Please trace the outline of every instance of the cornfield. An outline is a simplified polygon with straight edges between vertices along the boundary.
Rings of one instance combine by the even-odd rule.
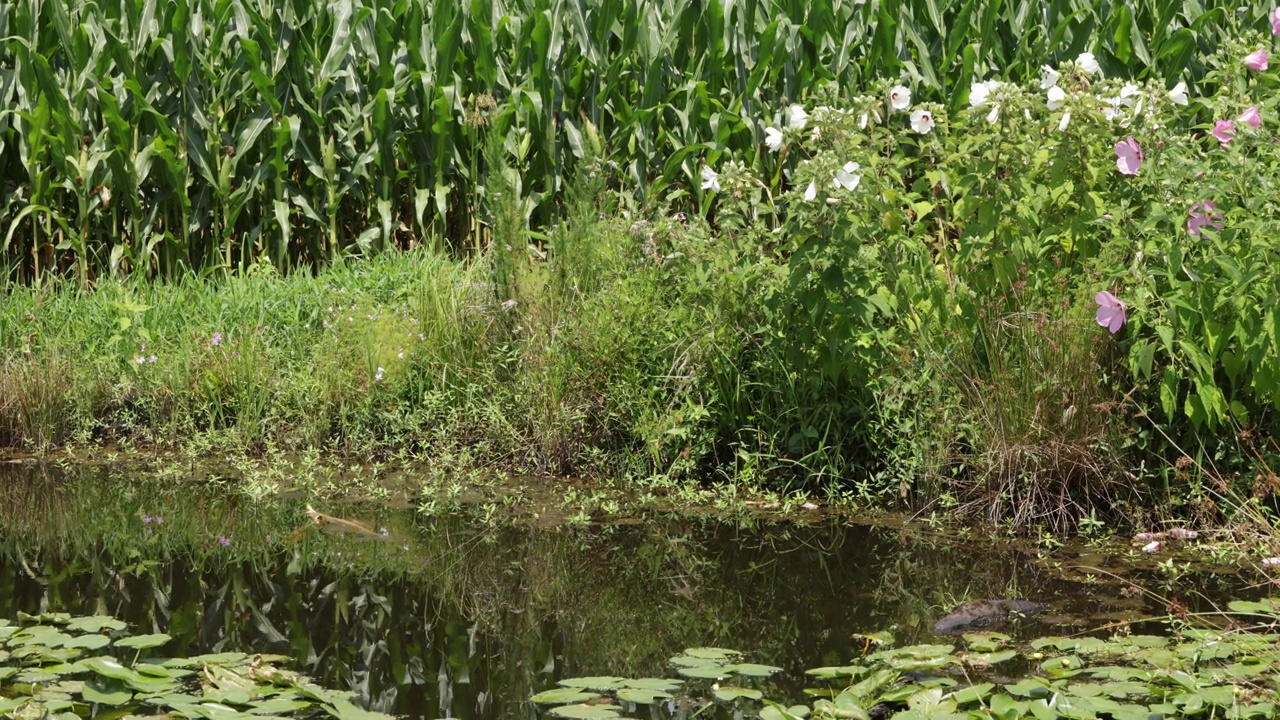
[[[1201,59],[1242,23],[1264,30],[1269,5],[1241,11],[1221,0],[1087,2],[1077,0],[153,0],[7,0],[0,4],[0,259],[12,280],[71,275],[86,283],[105,272],[156,275],[237,267],[266,258],[282,269],[429,241],[471,251],[484,221],[485,176],[496,157],[505,167],[530,227],[555,219],[566,184],[597,143],[615,178],[637,202],[680,202],[697,191],[698,164],[730,157],[749,164],[772,162],[761,152],[764,128],[788,101],[802,100],[822,80],[850,94],[878,78],[909,79],[921,99],[957,104],[971,79],[996,74],[1015,81],[1038,77],[1040,65],[1092,50],[1110,76],[1199,79],[1206,69]]]

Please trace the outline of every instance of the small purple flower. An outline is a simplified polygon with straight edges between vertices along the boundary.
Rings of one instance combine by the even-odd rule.
[[[1261,123],[1261,118],[1259,110],[1256,106],[1251,106],[1235,119],[1244,123],[1256,130],[1260,129]]]
[[[1116,164],[1121,173],[1127,175],[1136,175],[1141,167],[1144,157],[1140,144],[1130,135],[1126,140],[1115,144],[1115,150],[1117,157]]]
[[[223,547],[229,547],[231,543],[230,537],[226,535],[219,535],[217,539],[218,543]]]
[[[1272,557],[1264,558],[1260,563],[1265,567],[1273,567],[1280,566],[1280,557],[1276,557]]]
[[[222,332],[215,332],[211,340],[211,345],[216,347],[220,345],[222,341]]]
[[[152,354],[148,359],[148,362],[152,364],[156,363],[158,359],[156,355]]]
[[[1113,334],[1117,333],[1127,321],[1125,304],[1108,291],[1099,291],[1095,296],[1095,301],[1099,306],[1096,315],[1096,321],[1102,327],[1106,328]]]
[[[1236,130],[1234,122],[1226,120],[1217,120],[1211,134],[1219,141],[1221,146],[1224,148],[1233,140]]]
[[[152,518],[148,515],[144,515],[142,519],[143,523],[146,524],[150,524],[152,520]]]
[[[140,365],[144,364],[146,363],[146,359],[145,357],[140,355],[135,358],[135,362]]]
[[[1210,226],[1218,230],[1222,230],[1224,226],[1222,222],[1223,214],[1217,211],[1217,205],[1211,201],[1206,200],[1192,205],[1189,211],[1190,218],[1187,223],[1188,230],[1194,236],[1202,236],[1201,227]]]

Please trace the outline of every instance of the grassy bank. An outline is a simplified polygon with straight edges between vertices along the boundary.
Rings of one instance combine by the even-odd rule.
[[[646,465],[663,468],[679,453],[684,407],[696,394],[683,386],[714,348],[717,323],[704,316],[675,312],[685,291],[672,285],[621,223],[603,222],[581,229],[592,236],[590,267],[525,268],[505,288],[493,262],[453,258],[424,249],[329,268],[316,275],[279,275],[262,265],[241,276],[214,281],[189,278],[164,284],[108,282],[89,292],[67,283],[54,288],[9,287],[0,314],[0,443],[39,449],[66,444],[107,443],[247,450],[319,448],[366,455],[390,453],[506,465],[517,469],[574,472],[608,465],[614,471],[643,455]]]

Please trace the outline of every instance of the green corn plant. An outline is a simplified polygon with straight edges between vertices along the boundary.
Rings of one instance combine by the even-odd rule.
[[[786,181],[777,158],[762,150],[765,130],[789,102],[808,103],[813,89],[826,83],[841,95],[859,94],[878,81],[908,82],[919,100],[964,106],[971,81],[994,76],[1019,83],[1038,79],[1041,67],[1093,51],[1108,76],[1200,82],[1208,70],[1199,59],[1246,29],[1266,31],[1267,4],[1203,0],[1181,3],[1105,0],[769,0],[248,0],[12,0],[0,8],[0,254],[16,277],[29,280],[66,272],[90,284],[97,275],[130,272],[163,276],[241,267],[265,257],[281,267],[318,264],[429,240],[455,249],[484,250],[485,144],[502,137],[519,172],[523,206],[532,227],[557,221],[568,179],[583,159],[583,127],[595,127],[633,205],[664,202],[699,207],[698,167],[731,159],[768,169],[775,186]],[[494,99],[480,124],[476,101]]]

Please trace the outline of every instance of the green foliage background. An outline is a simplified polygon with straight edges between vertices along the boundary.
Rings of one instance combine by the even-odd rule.
[[[963,106],[971,80],[995,73],[1012,82],[1037,78],[1040,67],[1092,49],[1110,76],[1201,79],[1207,69],[1201,59],[1237,28],[1237,3],[929,0],[810,1],[712,0],[329,0],[322,2],[247,0],[16,0],[0,6],[0,228],[4,260],[28,279],[47,271],[72,270],[83,280],[108,270],[171,275],[185,268],[236,267],[263,256],[282,266],[444,239],[458,246],[482,245],[485,234],[476,218],[486,185],[485,149],[493,140],[517,175],[521,217],[537,226],[557,216],[566,178],[583,155],[586,122],[600,129],[604,151],[636,203],[681,200],[698,174],[698,157],[768,164],[761,151],[766,117],[825,80],[849,92],[880,78],[907,78],[922,99]],[[1255,1],[1238,16],[1261,30],[1270,7]]]

